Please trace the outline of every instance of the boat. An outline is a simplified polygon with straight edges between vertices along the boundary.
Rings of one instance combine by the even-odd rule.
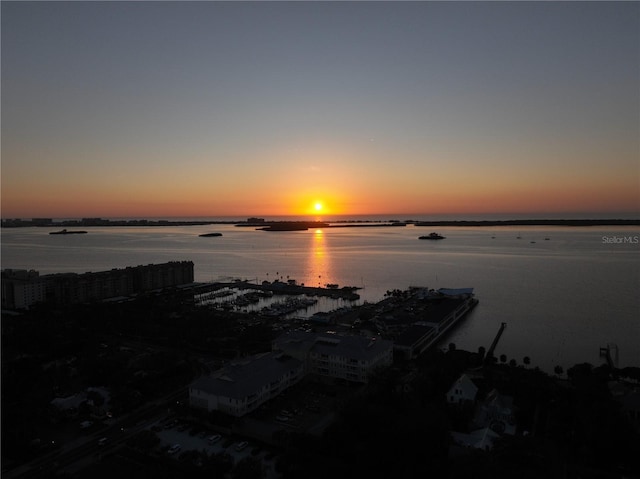
[[[222,233],[203,233],[205,234],[200,234],[199,237],[217,237],[222,236]]]
[[[63,230],[51,232],[49,234],[54,235],[58,235],[77,234],[87,234],[87,231],[78,230],[70,231],[66,230],[68,229],[63,229]]]
[[[434,232],[433,232],[428,235],[424,236],[420,236],[419,239],[436,240],[445,239],[445,237],[438,234]]]

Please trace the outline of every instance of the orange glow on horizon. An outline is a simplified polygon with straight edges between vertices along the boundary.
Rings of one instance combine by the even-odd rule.
[[[335,192],[319,192],[291,192],[287,198],[283,198],[285,204],[291,205],[290,207],[276,214],[298,216],[312,216],[317,218],[321,215],[326,216],[334,215],[355,214],[350,208],[347,208],[344,200],[341,195]]]
[[[243,195],[236,195],[231,187],[216,189],[195,187],[185,192],[177,185],[168,185],[164,188],[139,188],[133,193],[122,187],[76,185],[65,190],[59,187],[39,190],[38,196],[32,195],[28,187],[18,190],[15,186],[3,184],[2,218],[33,218],[40,217],[63,218],[100,217],[106,218],[203,217],[295,216],[325,220],[335,216],[362,215],[445,215],[486,214],[552,214],[591,213],[595,215],[617,213],[637,214],[638,194],[637,186],[622,187],[612,181],[584,182],[575,185],[547,183],[532,185],[524,181],[507,185],[483,183],[466,179],[459,184],[427,182],[384,183],[356,184],[337,184],[308,188],[291,188],[286,184],[266,187],[262,185],[247,189]]]

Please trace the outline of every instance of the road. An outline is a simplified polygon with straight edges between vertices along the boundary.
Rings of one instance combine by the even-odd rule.
[[[174,391],[128,415],[80,442],[64,445],[59,449],[9,471],[3,472],[2,477],[6,479],[36,479],[55,472],[69,472],[76,471],[96,461],[99,455],[114,451],[123,445],[130,438],[146,428],[151,424],[167,414],[166,407],[167,403],[184,399],[186,392],[185,387]],[[108,443],[102,446],[97,443],[101,437],[108,437]]]

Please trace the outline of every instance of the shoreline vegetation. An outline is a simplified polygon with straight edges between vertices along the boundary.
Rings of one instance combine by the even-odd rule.
[[[134,226],[198,226],[220,224],[228,224],[240,227],[249,227],[269,231],[297,231],[312,228],[376,227],[384,226],[395,227],[402,227],[408,225],[420,226],[459,227],[529,226],[640,226],[640,219],[525,219],[503,220],[439,220],[429,221],[407,220],[349,220],[327,221],[269,221],[259,218],[250,218],[246,220],[206,220],[198,221],[131,219],[133,220],[113,220],[98,218],[87,218],[75,220],[65,220],[55,221],[51,219],[35,218],[31,219],[2,219],[1,228],[32,227],[58,227],[115,226],[119,227]]]

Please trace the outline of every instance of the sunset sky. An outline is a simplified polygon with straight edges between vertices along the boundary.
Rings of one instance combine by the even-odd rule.
[[[640,3],[636,2],[127,2],[1,2],[2,13],[2,218],[141,217],[337,214],[555,214],[592,213],[596,216],[640,213]]]

